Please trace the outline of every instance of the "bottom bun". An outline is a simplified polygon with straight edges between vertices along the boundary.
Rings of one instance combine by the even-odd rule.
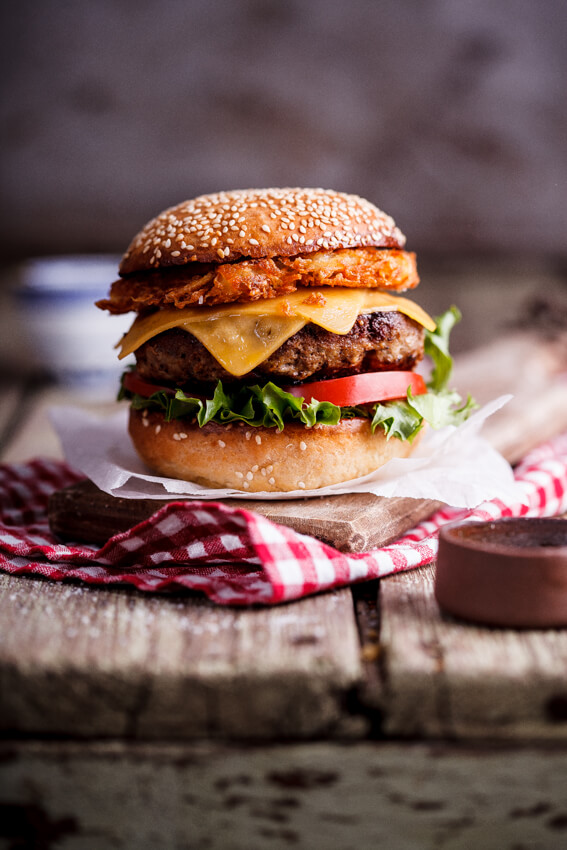
[[[251,492],[285,492],[316,489],[362,476],[374,471],[393,458],[408,457],[419,441],[411,443],[394,438],[387,439],[380,428],[373,435],[368,419],[346,419],[335,425],[317,425],[310,428],[290,422],[281,433],[274,428],[250,427],[243,424],[221,425],[212,422],[201,428],[187,420],[166,421],[161,413],[130,409],[129,433],[141,459],[154,471],[165,477],[187,480],[212,488],[229,488]]]

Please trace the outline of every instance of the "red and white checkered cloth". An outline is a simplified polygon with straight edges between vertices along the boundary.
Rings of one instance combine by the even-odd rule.
[[[149,519],[110,539],[102,548],[80,544],[63,545],[50,532],[47,519],[47,501],[50,493],[82,478],[62,462],[35,460],[25,464],[0,466],[0,568],[12,574],[35,574],[59,580],[72,578],[95,584],[131,583],[141,590],[154,591],[177,585],[204,593],[217,603],[238,605],[275,603],[425,565],[436,557],[438,529],[445,523],[462,518],[493,519],[509,516],[549,516],[567,512],[567,433],[534,449],[514,471],[518,487],[518,502],[506,505],[497,500],[486,502],[473,511],[445,508],[407,533],[392,545],[362,554],[344,554],[308,536],[302,535],[243,508],[230,508],[213,501],[178,501],[163,505]]]

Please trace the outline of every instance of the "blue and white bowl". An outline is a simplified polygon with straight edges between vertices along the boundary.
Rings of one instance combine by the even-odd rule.
[[[116,279],[119,257],[111,255],[71,255],[31,259],[22,265],[15,294],[16,307],[23,335],[27,341],[27,351],[34,367],[50,374],[60,382],[87,391],[92,388],[117,387],[119,376],[125,366],[125,361],[118,361],[115,345],[132,323],[132,315],[110,316],[96,307],[94,302],[107,295],[111,283]]]

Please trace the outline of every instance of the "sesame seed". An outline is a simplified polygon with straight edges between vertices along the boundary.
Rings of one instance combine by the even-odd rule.
[[[305,442],[303,441],[301,441],[299,447],[301,451],[305,451],[307,448],[307,446]]]
[[[243,488],[248,489],[249,487],[250,486],[248,481],[244,481],[243,484]]]
[[[245,435],[246,440],[250,440],[251,436],[251,432],[246,430]]]
[[[233,474],[235,474],[236,478],[241,479],[243,479],[243,473],[239,471],[237,471]]]
[[[182,440],[187,439],[188,436],[187,433],[181,432],[179,434],[179,439]]]
[[[303,489],[307,488],[306,487],[305,483],[302,481],[298,481],[297,484],[298,488]]]
[[[246,473],[246,479],[251,482],[254,476],[251,470]]]
[[[224,259],[224,249],[220,248],[216,252],[220,259]]]
[[[223,440],[219,439],[218,441],[218,445],[221,449],[222,448],[226,447],[226,443]]]
[[[156,435],[160,433],[161,429],[161,425],[159,423],[155,428],[155,433]]]
[[[262,440],[260,436],[261,435],[255,435],[255,442],[259,445],[261,444]]]
[[[297,238],[296,242],[312,251],[320,247],[330,250],[341,247],[352,248],[366,246],[403,248],[406,240],[390,218],[369,202],[357,196],[320,189],[272,189],[232,191],[200,196],[164,211],[146,225],[135,238],[132,249],[125,258],[130,257],[132,265],[144,254],[143,268],[156,268],[162,258],[162,251],[171,249],[195,252],[186,259],[194,262],[203,259],[200,253],[210,247],[215,248],[232,227],[242,240],[246,235],[250,213],[257,208],[263,209],[274,225],[262,222],[254,226],[269,234],[275,226],[281,233],[297,230],[306,239]],[[311,234],[315,228],[320,234],[320,242]],[[250,245],[258,245],[258,240],[254,238]],[[181,255],[171,251],[170,257]]]
[[[179,441],[180,439],[180,435],[177,433],[175,433],[172,435],[174,440]]]
[[[262,476],[266,477],[267,473],[267,472],[266,468],[261,468],[261,472]]]
[[[255,465],[251,467],[251,471],[254,473],[258,471],[260,465],[256,464]]]
[[[175,257],[180,256],[180,253],[182,253],[178,250],[176,250],[171,252],[171,255]]]
[[[273,486],[275,484],[275,480],[274,477],[270,477],[268,480],[268,483]]]
[[[270,473],[272,472],[274,468],[273,465],[269,465],[267,468],[267,472]]]
[[[259,241],[254,238],[250,238],[249,241],[251,245],[255,245],[255,246],[259,245]]]

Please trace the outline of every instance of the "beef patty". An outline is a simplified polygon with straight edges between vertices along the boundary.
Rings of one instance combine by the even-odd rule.
[[[225,383],[261,378],[288,382],[347,376],[363,372],[399,370],[413,370],[423,357],[424,329],[417,322],[396,311],[387,311],[360,315],[347,335],[336,335],[311,322],[290,338],[252,372],[237,379],[225,370],[196,338],[188,332],[178,328],[167,330],[147,341],[136,352],[138,374],[146,380],[179,386],[187,384],[215,382],[220,379]]]

